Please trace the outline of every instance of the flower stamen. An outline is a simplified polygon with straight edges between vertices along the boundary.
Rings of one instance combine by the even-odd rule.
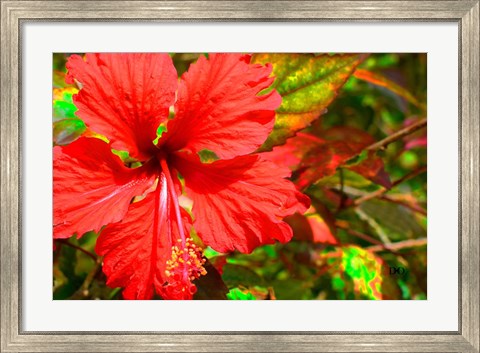
[[[176,295],[180,295],[186,298],[195,293],[197,289],[191,282],[203,275],[207,273],[204,267],[206,260],[202,256],[202,249],[196,246],[191,238],[187,238],[185,242],[186,247],[182,248],[176,245],[172,246],[172,251],[170,259],[166,263],[166,268],[165,272],[168,284],[167,285],[169,290]],[[188,260],[184,261],[186,255]]]
[[[206,270],[203,266],[206,260],[202,256],[202,249],[196,246],[190,237],[186,237],[179,203],[175,188],[165,156],[159,154],[158,158],[163,172],[164,172],[168,189],[172,197],[178,228],[180,238],[177,241],[172,247],[171,259],[167,260],[165,273],[167,277],[168,284],[174,291],[176,287],[181,288],[181,292],[185,292],[185,283],[189,283],[188,292],[184,295],[193,295],[196,291],[196,287],[190,282],[201,276],[206,274]]]

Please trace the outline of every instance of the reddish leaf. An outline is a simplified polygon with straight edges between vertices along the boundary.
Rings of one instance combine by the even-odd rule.
[[[102,140],[82,137],[67,146],[58,146],[54,147],[53,178],[54,238],[66,238],[71,236],[76,232],[79,237],[88,231],[99,231],[101,227],[109,223],[120,221],[125,214],[133,197],[142,194],[153,185],[155,179],[152,168],[148,165],[135,169],[131,169],[124,166],[119,157],[113,154],[109,145]]]
[[[336,236],[337,232],[336,219],[335,215],[329,209],[326,204],[315,198],[312,201],[312,209],[319,215],[329,228],[330,233],[334,236]],[[341,196],[337,194],[339,204],[342,202],[347,203],[347,201],[342,200]],[[326,188],[327,190],[331,189]],[[321,190],[316,189],[319,191]]]
[[[381,158],[375,156],[375,152],[371,151],[368,154],[368,158],[364,159],[360,164],[349,166],[347,168],[355,172],[372,181],[377,184],[389,189],[392,187],[392,184],[389,176],[384,169],[384,164]]]
[[[320,215],[314,214],[302,215],[298,213],[286,218],[285,221],[292,227],[295,239],[314,243],[329,244],[334,245],[339,243],[335,236],[330,227]],[[315,211],[312,207],[311,210]]]
[[[265,151],[270,150],[273,146],[283,144],[290,137],[294,136],[296,132],[303,129],[325,112],[327,107],[335,98],[339,90],[345,83],[355,69],[367,56],[363,54],[340,54],[336,55],[326,54],[309,54],[270,53],[266,54],[254,54],[252,62],[273,65],[273,73],[276,78],[273,86],[282,97],[282,105],[277,109],[274,130],[260,150]]]
[[[293,234],[293,239],[295,240],[313,242],[313,233],[310,225],[307,219],[304,215],[297,213],[288,216],[284,219],[287,224],[292,228]]]
[[[193,199],[193,213],[195,217],[195,228],[205,244],[220,252],[226,252],[237,249],[248,254],[256,247],[262,244],[270,244],[277,240],[283,242],[290,240],[292,232],[289,226],[283,222],[282,218],[295,212],[304,212],[308,207],[309,201],[307,197],[297,191],[292,183],[285,179],[289,174],[288,170],[279,168],[272,163],[261,159],[255,155],[235,158],[231,160],[221,160],[205,165],[193,160],[177,159],[174,163],[185,179],[187,195]]]
[[[178,97],[175,107],[175,118],[168,123],[167,132],[163,140],[171,150],[178,150],[183,149],[196,153],[204,149],[212,150],[219,158],[229,158],[250,153],[257,149],[265,140],[273,127],[275,114],[274,110],[281,104],[281,98],[275,90],[265,94],[258,94],[272,84],[273,78],[269,77],[271,70],[271,66],[249,65],[249,57],[235,54],[211,54],[208,59],[203,56],[183,75],[179,85]]]
[[[378,86],[383,87],[403,98],[407,101],[416,106],[422,110],[426,110],[425,104],[419,102],[408,90],[389,79],[381,74],[372,72],[364,69],[356,69],[353,75],[357,78]]]
[[[331,244],[338,244],[338,240],[336,238],[332,233],[326,222],[317,214],[313,215],[307,216],[307,220],[312,230],[313,235],[312,239],[314,243]]]
[[[293,138],[289,139],[285,145],[277,146],[271,151],[262,154],[279,165],[289,165],[295,173],[296,184],[301,190],[327,176],[333,175],[340,166],[350,169],[379,184],[388,188],[392,185],[383,168],[383,161],[372,152],[366,158],[356,165],[346,165],[347,161],[358,155],[363,149],[373,143],[374,139],[367,133],[361,130],[348,127],[335,127],[315,134],[299,133]]]
[[[73,98],[78,111],[76,113],[86,124],[92,130],[107,137],[112,143],[112,148],[119,150],[127,150],[132,157],[145,161],[154,148],[153,142],[156,138],[156,132],[159,125],[168,118],[169,108],[174,102],[177,83],[177,75],[171,59],[168,54],[149,54],[133,53],[131,54],[86,54],[85,59],[77,55],[71,55],[66,65],[68,72],[66,77],[67,83],[79,82],[81,89]]]

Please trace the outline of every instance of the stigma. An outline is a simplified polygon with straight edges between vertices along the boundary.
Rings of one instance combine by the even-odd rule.
[[[204,267],[206,260],[202,256],[202,249],[194,244],[193,240],[190,238],[186,238],[184,247],[182,239],[178,239],[178,243],[172,246],[171,256],[169,260],[167,260],[165,274],[168,285],[171,289],[175,288],[183,294],[181,295],[186,299],[196,293],[196,286],[191,282],[203,275],[206,275],[207,272]]]

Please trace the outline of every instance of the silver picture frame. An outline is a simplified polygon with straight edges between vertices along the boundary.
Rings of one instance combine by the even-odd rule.
[[[294,1],[54,1],[1,1],[1,235],[0,239],[1,289],[1,352],[263,352],[479,352],[480,342],[479,324],[480,198],[480,124],[479,1]],[[22,24],[32,21],[70,21],[252,21],[374,21],[378,22],[401,21],[421,21],[456,22],[459,27],[459,194],[459,326],[456,332],[295,332],[168,332],[27,332],[22,329],[21,266],[22,203],[21,184],[22,178],[21,113],[21,40]]]

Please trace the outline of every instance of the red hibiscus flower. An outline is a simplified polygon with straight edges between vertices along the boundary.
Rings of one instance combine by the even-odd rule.
[[[76,82],[81,89],[74,99],[78,116],[83,119],[89,129],[108,138],[109,142],[85,136],[66,146],[54,146],[54,238],[65,238],[90,231],[101,232],[96,245],[96,252],[103,257],[103,269],[110,287],[124,287],[123,296],[127,299],[150,299],[156,293],[165,299],[191,299],[197,288],[192,282],[205,272],[201,249],[195,245],[190,237],[192,225],[203,243],[220,252],[239,251],[248,253],[258,246],[278,241],[285,242],[292,238],[292,230],[282,219],[296,212],[304,212],[309,204],[308,198],[297,191],[292,183],[284,178],[290,175],[288,169],[279,167],[253,153],[265,140],[273,127],[276,109],[282,100],[275,90],[266,90],[272,83],[271,66],[252,65],[249,56],[234,54],[211,54],[208,58],[201,56],[179,80],[171,59],[167,54],[88,54],[83,58],[75,54],[68,59],[66,82]],[[112,149],[126,151],[139,162],[135,169],[125,165]],[[193,219],[178,203],[183,192],[193,201]],[[206,150],[214,152],[218,160],[203,164],[198,154]]]

